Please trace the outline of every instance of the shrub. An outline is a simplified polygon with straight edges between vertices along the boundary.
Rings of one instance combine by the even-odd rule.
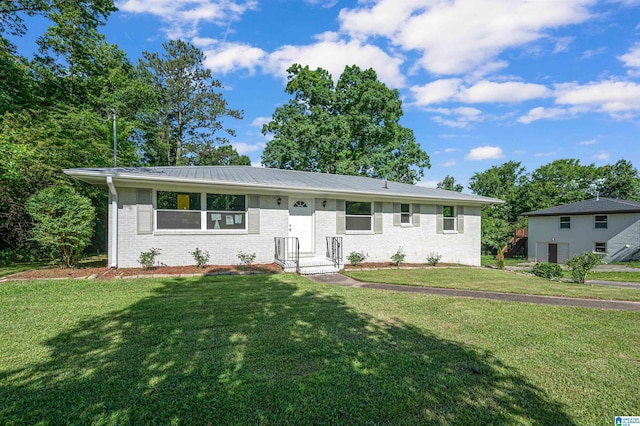
[[[436,252],[433,252],[429,253],[426,259],[428,264],[431,266],[435,266],[438,264],[442,257],[442,255]]]
[[[352,251],[347,257],[347,258],[352,266],[358,266],[358,265],[366,260],[366,255],[362,252],[358,252]]]
[[[496,258],[496,267],[501,270],[504,269],[505,265],[504,253],[503,253],[502,249],[499,249]]]
[[[562,269],[560,265],[555,263],[548,263],[543,262],[535,264],[532,269],[532,273],[537,276],[544,278],[551,279],[558,279],[562,277]]]
[[[574,281],[581,284],[585,283],[587,274],[597,265],[601,263],[602,259],[601,255],[586,251],[575,256],[571,259],[565,262],[565,263],[571,270],[572,277]]]
[[[254,252],[248,253],[250,252],[248,252],[241,251],[237,253],[238,260],[239,259],[241,264],[244,265],[250,265],[254,262],[256,257],[256,253]]]
[[[196,263],[196,266],[200,268],[204,268],[208,263],[210,259],[210,255],[208,251],[203,251],[198,248],[197,248],[193,251],[189,253],[193,256]]]
[[[155,264],[156,258],[161,252],[161,250],[157,248],[152,248],[145,252],[141,252],[139,257],[138,262],[142,265],[143,269],[151,269]]]
[[[34,225],[32,233],[34,240],[45,249],[50,251],[52,258],[57,261],[64,267],[74,267],[82,257],[85,248],[89,245],[93,232],[93,227],[95,215],[95,210],[88,198],[76,193],[74,189],[68,186],[58,186],[43,189],[37,192],[27,200],[25,207],[27,212],[34,219]]]
[[[396,266],[399,268],[400,264],[405,261],[406,255],[407,254],[405,254],[402,246],[400,246],[394,255],[391,256],[391,262]]]

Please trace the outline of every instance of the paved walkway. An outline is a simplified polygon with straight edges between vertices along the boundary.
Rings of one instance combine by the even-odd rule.
[[[340,274],[327,274],[323,275],[310,275],[306,277],[316,282],[359,288],[366,288],[426,294],[497,300],[502,301],[531,303],[561,306],[572,306],[603,309],[634,311],[640,311],[640,302],[591,299],[547,296],[492,292],[424,287],[390,284],[372,283],[361,282]]]

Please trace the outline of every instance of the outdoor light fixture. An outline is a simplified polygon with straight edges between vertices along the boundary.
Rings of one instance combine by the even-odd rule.
[[[282,200],[282,199],[283,198],[279,197],[277,199],[277,203],[280,207]]]
[[[322,206],[325,207],[326,207],[327,202],[325,199],[322,203]]]

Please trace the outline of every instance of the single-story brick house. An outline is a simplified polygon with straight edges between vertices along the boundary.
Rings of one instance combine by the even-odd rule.
[[[525,213],[528,218],[528,250],[530,261],[561,263],[586,250],[604,255],[603,261],[629,261],[640,249],[640,202],[598,197],[583,201]]]
[[[137,267],[140,253],[153,248],[160,248],[159,263],[169,265],[194,265],[192,253],[196,248],[210,252],[210,264],[238,264],[238,252],[256,253],[255,263],[277,263],[297,271],[305,265],[322,267],[314,272],[336,270],[350,252],[364,252],[370,262],[387,262],[401,245],[407,255],[406,262],[425,262],[429,252],[440,253],[442,262],[480,265],[480,210],[483,205],[501,203],[498,199],[362,177],[240,166],[201,166],[194,167],[93,168],[69,169],[63,171],[68,175],[108,190],[110,200],[109,223],[109,264],[114,267]]]

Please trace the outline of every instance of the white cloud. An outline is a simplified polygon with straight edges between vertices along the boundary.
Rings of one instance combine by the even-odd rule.
[[[443,151],[446,153],[451,153],[458,152],[461,150],[454,148],[447,148]]]
[[[263,166],[261,160],[255,160],[257,161],[252,161],[251,164],[252,167],[258,167],[263,168]]]
[[[306,3],[316,6],[316,5],[321,7],[324,8],[330,8],[336,5],[338,1],[339,0],[305,0]]]
[[[243,142],[231,142],[231,144],[236,150],[240,154],[245,154],[249,153],[263,150],[267,145],[263,143],[252,144],[248,144]]]
[[[591,140],[587,140],[578,142],[578,145],[582,145],[586,146],[589,145],[593,145],[597,143],[598,142],[594,139],[589,139]]]
[[[551,157],[556,155],[558,154],[554,151],[550,152],[544,152],[536,153],[535,152],[534,157]]]
[[[452,167],[456,165],[456,162],[454,161],[449,161],[444,163],[443,162],[442,167]]]
[[[609,159],[610,158],[610,154],[605,152],[601,152],[601,153],[594,155],[594,157],[593,158],[597,160],[601,160],[605,161]]]
[[[154,15],[162,20],[167,25],[162,28],[169,39],[191,38],[197,35],[200,22],[207,22],[226,27],[231,21],[236,20],[247,11],[257,8],[258,2],[253,0],[242,1],[222,0],[156,0],[152,1],[140,0],[120,0],[116,5],[120,11],[135,14],[147,14]]]
[[[252,121],[251,125],[259,128],[262,129],[263,125],[268,123],[273,119],[270,117],[257,117]]]
[[[481,160],[492,159],[496,159],[503,158],[504,154],[501,148],[496,146],[482,146],[471,149],[465,158],[467,160],[476,161]]]
[[[537,107],[532,109],[525,115],[520,117],[517,122],[525,124],[529,124],[532,122],[543,119],[549,119],[553,120],[564,119],[569,118],[573,116],[572,112],[568,109],[564,108],[553,108]]]
[[[466,88],[461,79],[441,79],[429,83],[423,86],[414,86],[410,88],[415,99],[415,105],[423,106],[448,101],[457,101],[465,103],[496,103],[519,102],[548,97],[553,93],[546,86],[542,85],[515,81],[499,82],[494,82],[486,80],[480,81]]]
[[[592,57],[600,55],[605,53],[607,48],[603,47],[599,47],[601,48],[591,49],[585,50],[581,56],[581,59],[589,59]]]
[[[618,59],[622,61],[626,67],[633,69],[628,72],[634,76],[640,74],[640,43],[636,43],[628,52],[618,57]]]
[[[431,180],[433,181],[420,181],[415,184],[418,186],[430,188],[436,188],[439,182],[440,181],[435,181]]]
[[[363,44],[356,40],[345,41],[336,39],[335,34],[325,33],[319,37],[319,41],[313,44],[296,46],[292,45],[285,45],[270,54],[267,62],[264,66],[265,70],[279,77],[286,78],[286,69],[294,63],[307,65],[312,69],[320,67],[330,72],[334,80],[338,79],[346,66],[355,64],[364,69],[372,68],[376,70],[379,79],[392,88],[403,88],[406,84],[405,78],[399,68],[404,58],[391,56],[377,46],[369,44]]]
[[[240,69],[246,69],[253,75],[257,66],[261,65],[266,55],[262,49],[252,47],[246,44],[238,43],[231,43],[214,41],[206,46],[203,50],[205,56],[204,65],[215,73],[223,74]]]
[[[433,117],[433,120],[440,124],[451,127],[463,128],[474,122],[479,122],[483,120],[481,115],[482,111],[478,109],[470,107],[460,107],[456,108],[430,108],[425,110],[437,114],[437,115]],[[446,117],[452,117],[450,118],[444,118]]]
[[[473,0],[432,1],[408,0],[381,0],[375,3],[361,2],[359,8],[341,10],[339,18],[342,31],[362,40],[371,37],[385,37],[405,50],[416,50],[422,54],[419,64],[428,71],[437,74],[464,74],[487,66],[493,70],[507,65],[502,61],[497,61],[497,56],[507,49],[528,44],[547,36],[547,32],[562,26],[584,22],[592,16],[586,8],[592,4],[593,0],[565,0],[554,3],[550,8],[548,0],[494,0],[489,2]]]
[[[594,82],[583,85],[579,85],[575,83],[570,83],[560,84],[556,86],[556,103],[568,105],[580,106],[607,113],[616,118],[630,118],[624,112],[640,112],[640,84],[632,82],[608,80],[610,81]]]

